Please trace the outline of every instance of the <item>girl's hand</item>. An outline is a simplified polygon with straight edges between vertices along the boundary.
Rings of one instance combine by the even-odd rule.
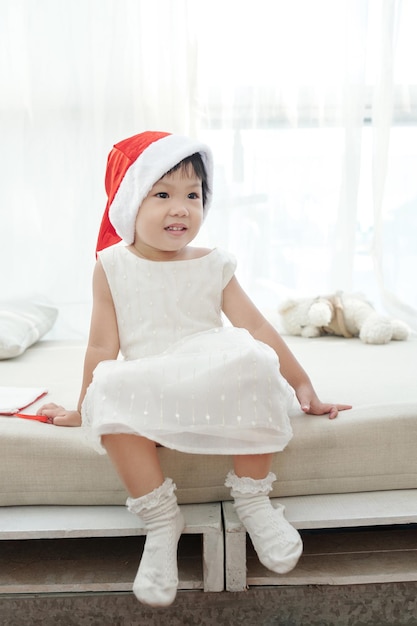
[[[75,410],[70,411],[61,406],[54,403],[44,404],[37,412],[37,415],[43,415],[47,417],[49,422],[50,423],[57,426],[67,426],[76,427],[81,425],[81,416],[79,412]]]
[[[323,415],[328,414],[329,419],[335,419],[340,411],[347,410],[352,408],[352,405],[329,403],[322,403],[311,389],[305,388],[299,390],[296,394],[303,412],[312,415]]]

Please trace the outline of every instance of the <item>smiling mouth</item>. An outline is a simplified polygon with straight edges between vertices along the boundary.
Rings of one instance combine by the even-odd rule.
[[[184,226],[169,226],[165,228],[166,231],[175,232],[184,231],[188,229]]]

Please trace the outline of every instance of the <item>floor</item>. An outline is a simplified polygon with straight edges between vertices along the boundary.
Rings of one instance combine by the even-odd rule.
[[[341,531],[302,531],[306,551],[290,579],[284,585],[260,565],[248,541],[248,590],[241,592],[206,593],[201,590],[201,535],[182,536],[179,548],[180,590],[174,604],[166,609],[152,609],[139,604],[130,591],[142,550],[144,538],[140,537],[5,541],[0,542],[0,626],[67,626],[204,625],[287,626],[404,625],[417,625],[417,529],[414,524],[401,527],[387,527],[376,529],[353,529]],[[361,583],[353,585],[350,577],[356,574]],[[387,556],[391,561],[391,570],[387,569]]]
[[[245,592],[205,593],[201,591],[180,591],[175,602],[171,607],[163,609],[152,609],[139,604],[131,594],[118,592],[111,593],[65,594],[2,596],[0,600],[0,623],[4,626],[182,626],[237,626],[352,626],[417,625],[417,583],[388,583],[353,586],[301,586],[251,588]]]

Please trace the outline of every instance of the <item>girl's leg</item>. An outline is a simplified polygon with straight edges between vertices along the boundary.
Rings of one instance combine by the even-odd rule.
[[[287,521],[284,516],[284,508],[281,504],[274,508],[270,502],[269,495],[276,477],[270,470],[273,455],[244,455],[234,457],[234,471],[229,473],[226,479],[226,486],[230,487],[236,512],[251,538],[254,547],[261,562],[269,569],[281,574],[285,573],[294,568],[302,552],[302,542],[299,534]]]
[[[256,455],[239,455],[234,457],[234,472],[239,477],[250,477],[254,479],[261,479],[266,477],[270,471],[273,457],[273,454],[260,454]]]
[[[133,591],[139,601],[152,606],[167,606],[172,603],[176,595],[178,584],[177,547],[184,525],[184,521],[175,496],[175,485],[170,478],[164,479],[157,454],[155,443],[144,438],[133,435],[118,434],[102,436],[102,443],[131,496],[127,501],[127,508],[143,521],[147,530],[145,546],[138,572],[133,584]]]
[[[112,434],[110,435],[103,435],[101,439],[102,444],[131,497],[136,498],[151,492],[162,484],[164,479],[158,456],[155,442],[139,436],[127,434]]]

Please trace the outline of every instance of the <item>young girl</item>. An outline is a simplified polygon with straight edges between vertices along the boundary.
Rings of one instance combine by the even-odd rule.
[[[146,132],[117,143],[109,156],[106,174],[107,204],[98,239],[98,256],[93,279],[93,310],[78,411],[69,411],[55,404],[46,404],[38,411],[58,426],[83,426],[98,450],[109,455],[129,494],[126,507],[141,518],[147,529],[147,541],[132,591],[142,603],[165,607],[174,601],[178,585],[177,546],[184,524],[171,479],[163,476],[157,453],[157,444],[188,453],[233,455],[234,467],[226,478],[238,516],[248,532],[261,562],[275,572],[286,573],[294,567],[303,550],[299,534],[284,518],[283,507],[273,508],[268,495],[276,478],[270,471],[272,455],[285,447],[292,435],[288,412],[295,393],[304,413],[334,417],[349,406],[320,402],[309,379],[276,330],[263,317],[240,286],[234,274],[236,263],[231,255],[218,248],[212,250],[189,246],[198,233],[211,203],[212,157],[208,146],[189,138],[166,133]],[[233,326],[222,326],[222,310]]]

